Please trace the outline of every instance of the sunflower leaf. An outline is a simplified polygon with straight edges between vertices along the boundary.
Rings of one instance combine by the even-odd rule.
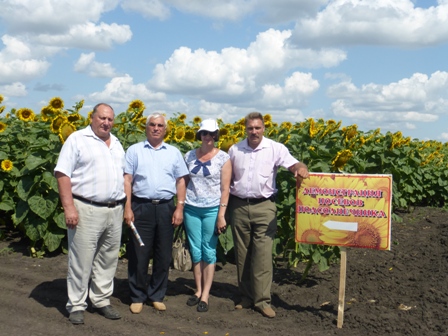
[[[35,185],[34,180],[31,176],[24,176],[19,182],[17,186],[17,193],[20,198],[24,201],[27,201],[28,197],[28,196],[34,185]]]
[[[49,231],[47,231],[44,237],[44,242],[49,252],[53,252],[54,251],[59,247],[61,242],[65,235],[63,234],[55,234]]]
[[[48,218],[55,209],[57,205],[57,203],[50,200],[46,200],[40,196],[35,195],[31,197],[28,201],[28,203],[32,211],[38,215],[40,217],[44,219]]]
[[[29,155],[25,161],[25,165],[30,171],[33,170],[38,167],[47,162],[47,160],[31,155]]]

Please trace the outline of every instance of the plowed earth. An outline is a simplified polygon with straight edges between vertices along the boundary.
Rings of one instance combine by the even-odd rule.
[[[73,326],[68,320],[65,305],[67,300],[66,287],[67,256],[61,254],[41,259],[30,259],[26,242],[10,234],[0,244],[0,335],[63,335],[67,336],[108,335],[423,335],[448,335],[448,218],[446,210],[430,208],[416,208],[413,212],[400,214],[404,222],[392,224],[392,251],[379,251],[363,249],[347,249],[347,277],[343,328],[337,328],[337,319],[340,267],[336,263],[328,271],[321,273],[315,267],[303,284],[298,281],[304,269],[303,265],[291,270],[280,268],[275,270],[272,289],[272,304],[278,315],[273,319],[266,319],[253,310],[236,311],[233,306],[238,299],[235,264],[218,264],[210,300],[210,310],[206,313],[198,313],[195,308],[186,306],[187,298],[193,294],[194,283],[192,272],[171,271],[166,299],[167,311],[159,312],[146,305],[140,315],[133,315],[129,310],[129,299],[126,258],[119,261],[112,304],[123,316],[122,320],[110,321],[94,312],[86,311],[84,325]]]

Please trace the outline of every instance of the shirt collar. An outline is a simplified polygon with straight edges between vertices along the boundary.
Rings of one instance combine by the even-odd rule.
[[[246,149],[251,151],[260,150],[263,148],[266,148],[270,147],[270,143],[268,139],[264,136],[263,136],[262,140],[258,146],[254,149],[251,149],[253,148],[249,146],[247,138],[243,141],[243,147]]]
[[[91,124],[84,129],[84,135],[86,136],[90,136],[96,139],[104,142],[105,141],[101,139],[94,133],[92,127],[91,129]],[[115,136],[111,133],[110,132],[110,137],[111,141],[110,144],[112,145],[115,141]]]
[[[144,142],[144,147],[148,147],[155,150],[164,149],[168,148],[166,146],[166,144],[163,140],[160,146],[156,148],[155,148],[151,145],[147,139]]]

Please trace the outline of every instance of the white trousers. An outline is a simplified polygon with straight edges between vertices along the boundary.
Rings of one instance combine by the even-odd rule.
[[[94,308],[100,308],[110,304],[110,297],[113,291],[113,282],[117,266],[121,238],[123,218],[123,206],[119,205],[113,208],[101,207],[90,205],[75,199],[75,206],[78,212],[79,220],[75,229],[68,229],[68,246],[69,250],[68,259],[67,289],[68,293],[68,300],[66,308],[69,313],[87,308],[87,294]]]

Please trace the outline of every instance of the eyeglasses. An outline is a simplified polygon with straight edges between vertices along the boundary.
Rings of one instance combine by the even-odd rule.
[[[150,124],[149,122],[149,126],[152,127],[156,127],[156,126],[160,128],[164,128],[166,126],[163,124],[156,124],[151,122]]]
[[[217,135],[217,131],[212,132],[208,131],[201,131],[201,136],[205,136],[210,135],[212,137],[216,136]]]

